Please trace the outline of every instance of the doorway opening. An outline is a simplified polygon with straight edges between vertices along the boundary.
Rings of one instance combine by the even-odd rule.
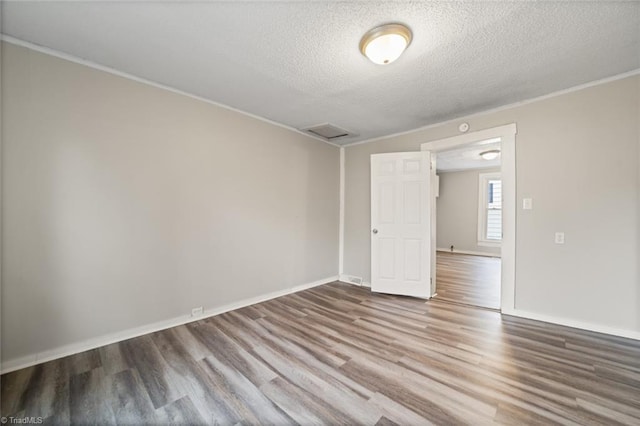
[[[515,187],[515,123],[481,131],[467,133],[445,139],[425,143],[421,145],[421,151],[430,151],[432,159],[432,181],[438,186],[432,191],[431,230],[431,245],[432,277],[431,296],[443,300],[500,310],[505,314],[515,309],[515,214],[516,210]],[[456,194],[456,185],[467,180],[466,195]],[[499,151],[499,155],[489,161],[479,155],[488,151]],[[438,230],[443,231],[445,224],[453,230],[447,235],[438,235]],[[456,221],[456,215],[466,215],[465,224]],[[454,195],[445,201],[453,206],[444,206],[445,197]],[[466,202],[466,209],[461,205]],[[465,172],[458,175],[453,173]]]
[[[434,215],[436,239],[436,272],[437,292],[432,296],[439,300],[496,310],[500,309],[500,285],[502,225],[502,182],[500,170],[501,162],[501,138],[493,138],[442,151],[433,153],[437,184]]]

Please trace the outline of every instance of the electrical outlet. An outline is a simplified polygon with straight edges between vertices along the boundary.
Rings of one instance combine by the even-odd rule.
[[[523,201],[523,210],[531,210],[533,209],[532,200],[531,198],[524,198]]]
[[[558,244],[564,244],[565,242],[565,236],[564,232],[556,232],[555,235],[555,243]]]
[[[193,308],[191,312],[191,315],[195,317],[195,316],[199,316],[203,315],[203,307],[195,307],[197,308]]]

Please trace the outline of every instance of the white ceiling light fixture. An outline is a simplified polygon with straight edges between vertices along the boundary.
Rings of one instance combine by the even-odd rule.
[[[360,49],[363,55],[370,59],[373,63],[384,65],[391,63],[398,59],[411,42],[412,38],[412,34],[409,28],[404,25],[395,23],[380,26],[372,29],[363,36],[360,42]]]
[[[496,149],[492,150],[490,150],[482,152],[479,154],[484,160],[493,160],[497,158],[500,154],[500,150]]]

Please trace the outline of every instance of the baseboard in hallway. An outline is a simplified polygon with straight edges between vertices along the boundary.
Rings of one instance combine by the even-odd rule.
[[[441,252],[455,254],[462,254],[478,256],[489,257],[499,258],[502,256],[499,254],[487,252],[475,251],[462,250],[454,249],[452,252],[450,249],[444,248],[437,248],[436,250],[437,252]]]

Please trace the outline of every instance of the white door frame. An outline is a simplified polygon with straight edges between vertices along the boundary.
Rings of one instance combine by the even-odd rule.
[[[501,167],[503,207],[503,237],[501,247],[501,313],[512,314],[515,310],[515,259],[516,237],[516,168],[515,145],[517,130],[516,123],[506,125],[450,137],[421,144],[421,150],[435,153],[471,143],[494,138],[501,138]]]

